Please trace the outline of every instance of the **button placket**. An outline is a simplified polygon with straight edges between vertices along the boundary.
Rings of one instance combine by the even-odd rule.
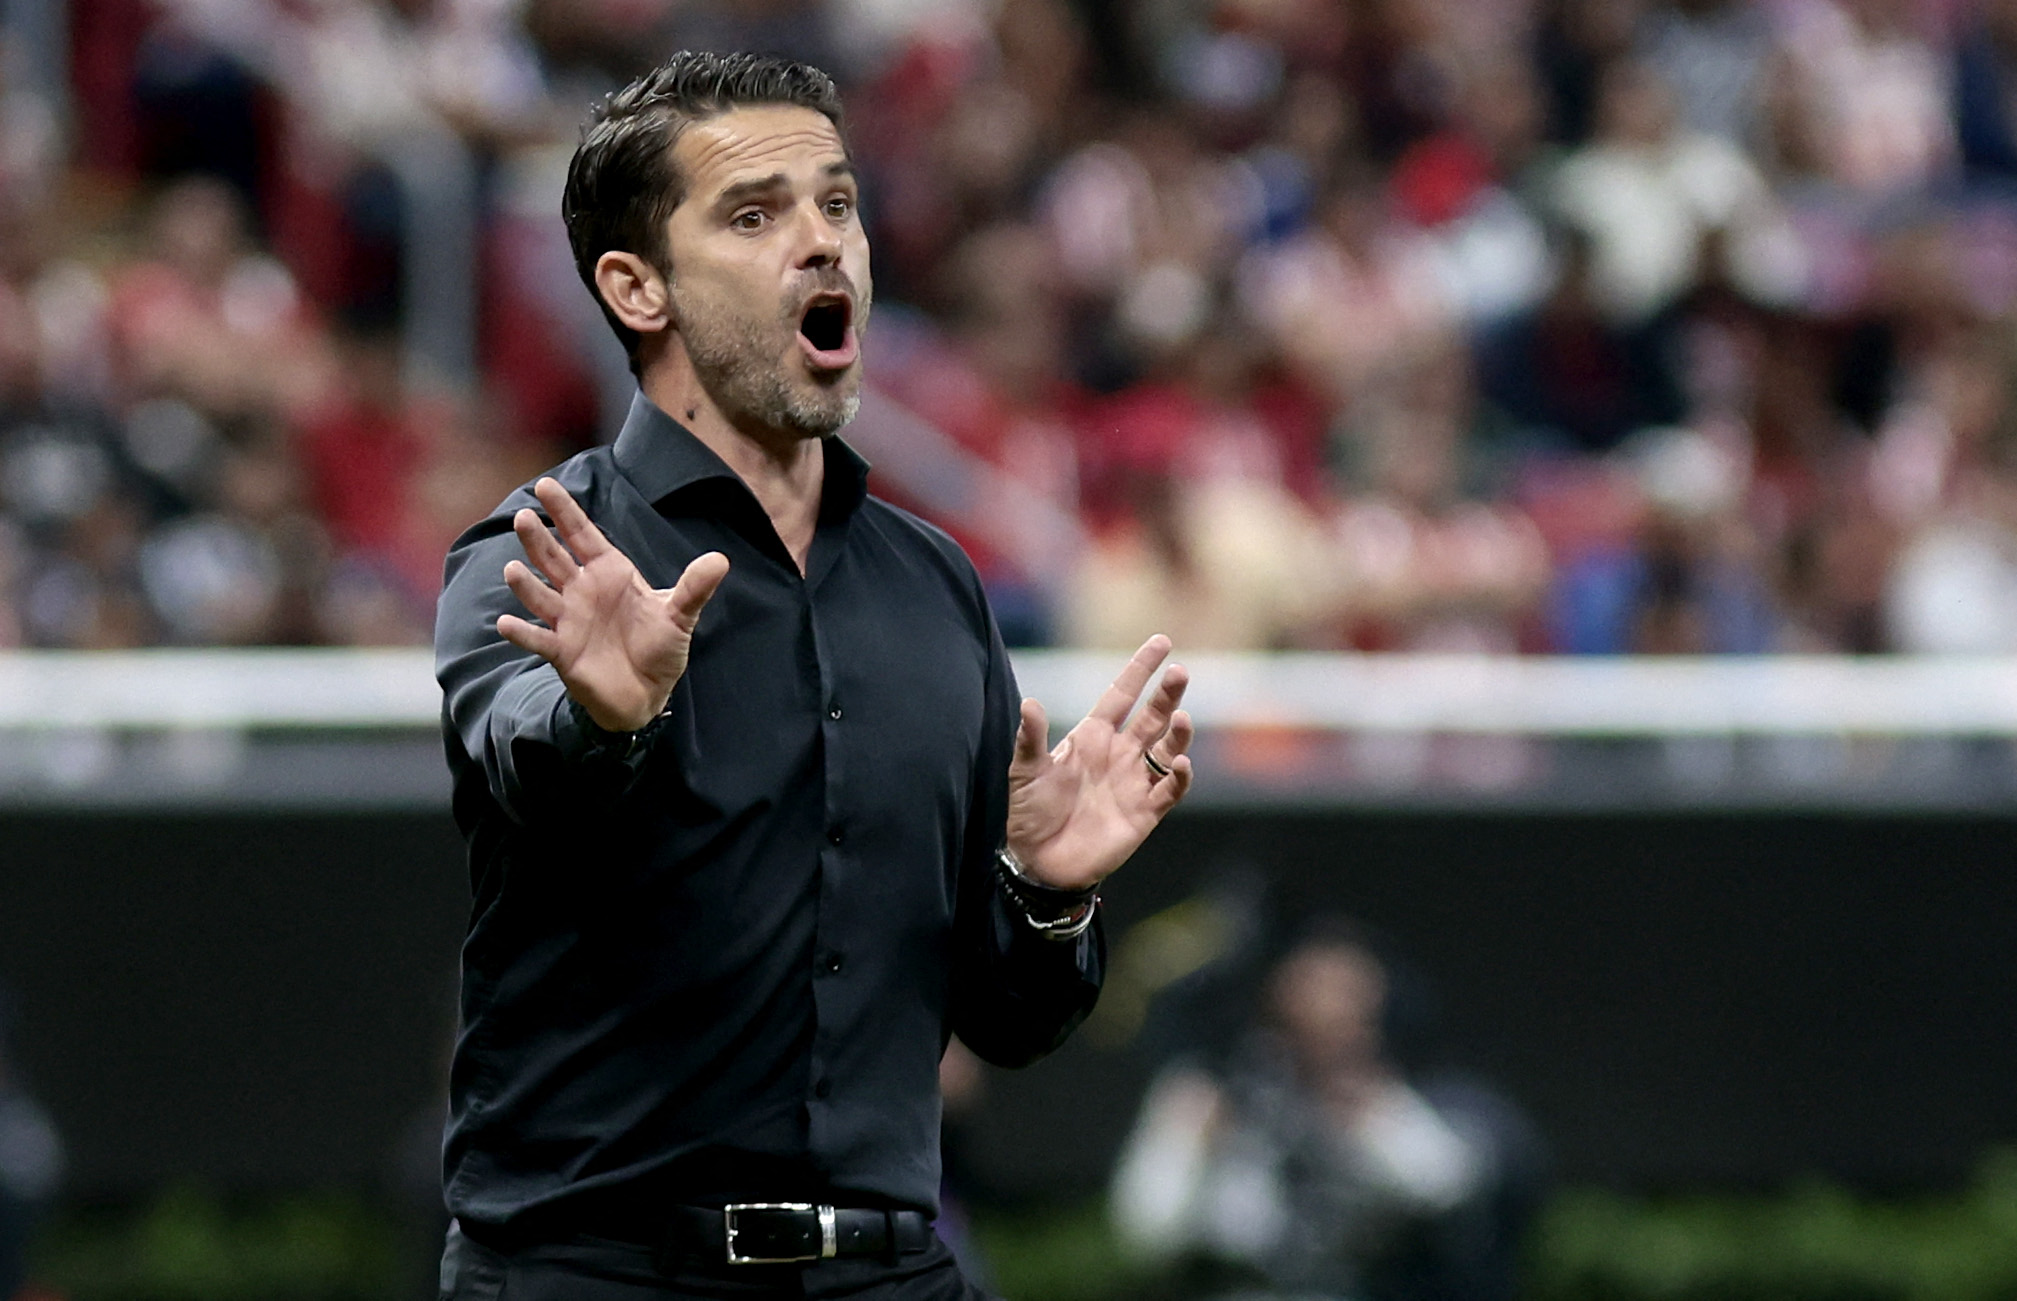
[[[814,938],[813,987],[816,1022],[811,1074],[808,1084],[814,1143],[830,1123],[827,1103],[834,1091],[830,1037],[836,1033],[836,999],[843,989],[833,981],[843,964],[838,943],[841,937],[831,929],[839,912],[835,903],[848,873],[847,856],[842,847],[848,839],[845,823],[847,815],[842,794],[846,778],[845,757],[835,726],[841,714],[833,667],[824,653],[825,645],[817,601],[808,589],[808,616],[818,695],[814,697],[822,731],[821,759],[825,817],[819,861],[819,907]]]

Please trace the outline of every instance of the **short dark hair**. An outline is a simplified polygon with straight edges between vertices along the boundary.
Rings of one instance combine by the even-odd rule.
[[[774,56],[683,51],[606,98],[593,111],[569,166],[561,209],[578,273],[626,349],[636,373],[638,336],[615,317],[595,285],[595,265],[605,251],[633,252],[669,276],[671,259],[664,226],[685,195],[686,180],[673,163],[673,148],[685,127],[743,106],[792,105],[819,111],[839,128],[842,112],[838,90],[831,76],[808,64]]]

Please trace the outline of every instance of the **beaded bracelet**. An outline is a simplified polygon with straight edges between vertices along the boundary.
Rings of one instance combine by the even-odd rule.
[[[1099,902],[1096,886],[1077,890],[1066,890],[1037,881],[1026,872],[1011,850],[1004,846],[996,852],[997,877],[1004,893],[1030,928],[1046,939],[1063,942],[1076,939],[1090,927]]]

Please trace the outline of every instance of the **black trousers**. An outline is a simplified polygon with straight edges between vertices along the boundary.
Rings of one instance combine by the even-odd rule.
[[[844,1298],[850,1301],[992,1301],[964,1279],[950,1250],[934,1236],[928,1251],[903,1257],[894,1265],[878,1259],[844,1259],[796,1265],[732,1265],[692,1260],[667,1261],[641,1246],[590,1239],[521,1248],[505,1254],[477,1244],[451,1225],[442,1262],[440,1301],[807,1301]]]

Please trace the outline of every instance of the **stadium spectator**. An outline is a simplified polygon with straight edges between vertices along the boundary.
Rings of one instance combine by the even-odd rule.
[[[1556,278],[1546,297],[1535,308],[1481,334],[1476,348],[1484,391],[1505,414],[1528,430],[1536,442],[1582,452],[1605,452],[1638,429],[1679,419],[1681,402],[1661,361],[1658,333],[1650,322],[1620,323],[1604,310],[1597,282],[1597,257],[1591,238],[1571,230],[1560,239]]]
[[[1344,432],[1354,488],[1334,517],[1334,563],[1344,585],[1340,642],[1358,649],[1509,653],[1531,642],[1531,624],[1550,577],[1550,562],[1541,533],[1517,503],[1492,499],[1513,432],[1494,428],[1491,415],[1476,404],[1469,356],[1453,344],[1421,357],[1373,402],[1361,403]]]
[[[2017,114],[2013,114],[2010,83],[2017,72],[2017,6],[2006,0],[1987,0],[1955,44],[1953,72],[1957,141],[1963,163],[1971,176],[2006,185],[2017,175]]]
[[[1760,140],[1773,33],[1763,8],[1743,0],[1676,0],[1646,14],[1635,46],[1642,60],[1661,71],[1675,97],[1681,123],[1687,130],[1718,137],[1741,148],[1754,148]]]
[[[1924,188],[1947,173],[1956,161],[1956,133],[1946,64],[1922,29],[1910,0],[1798,0],[1783,7],[1776,81],[1782,94],[1780,144],[1790,171],[1808,173],[1856,198],[1879,199]]]
[[[116,392],[127,401],[164,397],[181,398],[216,420],[272,418],[308,399],[321,380],[320,368],[303,353],[314,346],[292,277],[276,259],[251,247],[245,214],[235,193],[214,178],[188,177],[168,186],[151,207],[144,255],[121,269],[112,283],[108,311]]]
[[[2012,355],[2008,339],[1978,330],[1958,337],[1925,362],[1911,398],[1887,423],[1871,455],[1869,482],[1876,507],[1903,535],[1883,598],[1889,643],[1902,651],[2005,654],[2017,649],[2017,465],[2013,465]]]
[[[1142,628],[1175,627],[1188,645],[1218,649],[1268,649],[1310,644],[1315,626],[1329,612],[1339,582],[1325,548],[1319,516],[1295,488],[1317,482],[1322,423],[1311,421],[1303,391],[1264,376],[1248,336],[1228,324],[1201,330],[1194,338],[1162,345],[1162,355],[1140,382],[1090,407],[1084,415],[1086,480],[1097,487],[1094,533],[1071,578],[1062,621],[1071,643],[1111,649]]]
[[[1702,272],[1697,260],[1706,235],[1720,233],[1734,272],[1752,291],[1776,297],[1781,287],[1764,279],[1778,269],[1768,259],[1779,215],[1763,176],[1734,144],[1714,136],[1690,131],[1679,122],[1672,94],[1661,74],[1648,64],[1622,60],[1607,67],[1600,78],[1595,133],[1590,143],[1565,158],[1556,176],[1552,198],[1563,220],[1592,238],[1592,290],[1603,313],[1622,326],[1643,323],[1684,294]]]

